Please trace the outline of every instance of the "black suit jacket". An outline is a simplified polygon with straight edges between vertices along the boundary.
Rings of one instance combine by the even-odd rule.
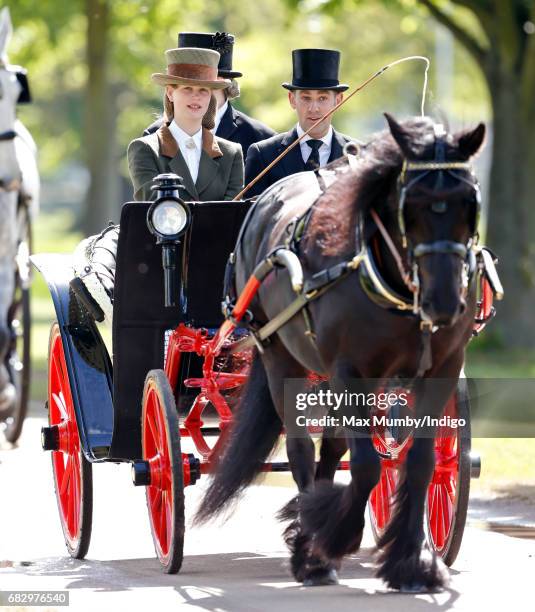
[[[251,145],[248,151],[245,168],[245,186],[251,181],[275,159],[293,142],[297,139],[297,128],[292,130],[272,137],[266,140]],[[305,170],[305,165],[301,153],[300,145],[297,145],[284,157],[259,181],[247,191],[244,197],[252,197],[261,193],[270,186],[282,178]],[[331,151],[328,162],[334,161],[343,155],[343,146],[352,139],[333,130],[333,137],[331,145]]]
[[[271,137],[276,134],[271,128],[259,121],[250,117],[244,113],[233,108],[230,102],[226,111],[223,116],[216,132],[216,136],[242,145],[243,155],[245,159],[249,146],[254,143]],[[144,137],[156,131],[162,124],[162,119],[160,118],[144,130],[143,135]]]

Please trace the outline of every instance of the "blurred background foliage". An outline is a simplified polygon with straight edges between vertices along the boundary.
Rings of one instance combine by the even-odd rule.
[[[532,203],[535,182],[535,95],[535,0],[270,0],[248,3],[237,0],[57,0],[5,0],[11,12],[15,32],[9,49],[10,61],[27,67],[35,103],[20,107],[19,115],[37,141],[43,184],[42,211],[69,210],[73,227],[87,234],[99,231],[110,218],[118,222],[121,205],[133,195],[125,158],[128,142],[139,136],[161,110],[162,90],[150,82],[150,74],[164,68],[164,50],[176,46],[178,31],[227,31],[235,34],[234,67],[245,74],[240,81],[242,93],[235,106],[279,131],[288,130],[296,121],[281,83],[291,78],[291,49],[303,47],[338,48],[342,53],[340,79],[354,88],[387,63],[411,55],[426,55],[431,61],[426,113],[456,130],[485,121],[489,130],[488,144],[475,163],[484,199],[482,235],[501,257],[500,268],[506,291],[499,318],[484,337],[489,346],[535,349],[535,327],[532,315],[535,298],[535,212]],[[384,127],[383,111],[402,117],[419,114],[425,64],[417,61],[395,66],[352,99],[335,115],[334,126],[351,136],[365,140],[369,134]]]
[[[339,48],[342,52],[341,80],[355,86],[383,65],[406,55],[427,55],[432,61],[427,112],[438,117],[447,117],[454,127],[465,126],[489,117],[489,104],[485,85],[473,60],[464,49],[453,41],[449,33],[421,11],[415,11],[415,2],[391,3],[390,7],[378,2],[342,2],[335,14],[317,11],[318,2],[306,2],[297,9],[286,0],[273,0],[261,3],[244,3],[239,0],[220,0],[208,3],[202,0],[115,0],[109,3],[109,51],[107,80],[112,93],[108,110],[116,119],[116,137],[109,139],[114,143],[115,175],[124,178],[118,202],[111,204],[108,216],[117,217],[121,198],[130,197],[125,155],[128,142],[139,135],[161,110],[161,90],[150,82],[150,74],[164,67],[164,50],[176,46],[178,31],[229,31],[235,34],[234,66],[245,74],[241,82],[242,95],[235,106],[280,131],[287,129],[296,121],[287,101],[287,92],[279,85],[291,77],[291,50],[300,47]],[[45,210],[60,205],[74,209],[81,220],[88,180],[85,164],[84,137],[85,89],[88,72],[86,53],[87,3],[77,0],[51,0],[39,3],[34,0],[8,1],[15,32],[10,47],[10,61],[28,68],[34,103],[20,108],[19,116],[31,131],[38,144],[41,170],[45,187],[43,206]],[[392,69],[343,107],[335,118],[336,127],[348,134],[360,138],[384,126],[382,111],[389,111],[400,117],[419,113],[423,78],[424,62],[410,62]],[[101,125],[92,125],[91,130],[101,130]]]

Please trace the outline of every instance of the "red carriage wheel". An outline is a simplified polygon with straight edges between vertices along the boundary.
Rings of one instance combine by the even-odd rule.
[[[447,404],[444,415],[453,418],[464,419],[466,423],[464,427],[455,429],[439,427],[435,443],[435,468],[428,492],[425,518],[429,544],[442,558],[447,565],[451,566],[455,560],[459,551],[466,521],[469,497],[471,470],[470,452],[471,448],[470,417],[470,406],[466,379],[460,379],[457,391]]]
[[[389,432],[383,427],[377,427],[372,433],[372,440],[375,448],[381,457],[381,473],[379,482],[371,492],[368,505],[371,527],[375,541],[378,541],[391,517],[393,509],[393,501],[398,482],[398,469],[410,444],[410,438],[400,444],[390,436]]]
[[[447,404],[444,415],[452,418],[463,419],[466,424],[461,428],[455,429],[439,427],[435,443],[435,469],[428,490],[425,521],[428,543],[442,558],[447,565],[452,565],[456,558],[460,548],[467,516],[471,471],[471,460],[470,405],[466,379],[462,378],[459,382],[457,391]],[[391,517],[394,497],[398,479],[397,467],[401,464],[410,442],[402,450],[396,441],[387,436],[383,430],[375,430],[373,434],[373,442],[376,449],[381,455],[390,455],[396,459],[381,458],[381,476],[379,482],[370,495],[369,508],[372,530],[376,543]]]
[[[178,417],[174,397],[168,380],[163,370],[151,370],[146,377],[143,395],[142,416],[142,448],[143,460],[148,463],[150,484],[146,488],[146,497],[152,536],[157,556],[166,573],[177,573],[181,567],[183,556],[184,532],[184,481]]]
[[[78,559],[84,558],[88,550],[91,536],[93,503],[92,498],[92,466],[86,459],[82,451],[66,363],[64,349],[58,324],[54,323],[51,329],[49,345],[48,400],[49,427],[47,433],[56,439],[47,447],[57,449],[52,451],[52,464],[56,495],[61,524],[67,548],[71,556]]]
[[[370,496],[369,503],[369,511],[371,526],[375,541],[378,541],[390,519],[392,511],[392,500],[397,487],[398,477],[397,469],[392,467],[388,467],[382,461],[381,474],[379,482],[373,490]]]

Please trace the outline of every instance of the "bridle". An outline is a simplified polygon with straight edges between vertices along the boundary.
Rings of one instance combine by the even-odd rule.
[[[475,266],[474,248],[478,241],[477,227],[481,208],[481,197],[480,188],[470,163],[461,161],[445,161],[446,146],[445,133],[441,126],[435,126],[435,151],[434,160],[418,162],[404,159],[402,167],[397,183],[398,202],[397,207],[397,223],[402,245],[406,252],[405,261],[402,257],[376,212],[372,208],[371,215],[395,261],[404,284],[413,295],[413,313],[421,315],[422,321],[427,319],[420,305],[419,258],[431,254],[446,254],[458,256],[463,262],[462,276],[461,299],[466,297],[470,278]],[[405,211],[407,197],[412,188],[433,172],[439,172],[437,187],[442,188],[444,181],[444,174],[448,174],[457,181],[467,184],[473,189],[475,196],[475,209],[472,216],[469,240],[465,243],[448,240],[438,240],[413,244],[406,232]],[[439,201],[432,204],[434,212],[443,213],[447,211],[447,201]],[[464,176],[458,171],[469,172],[470,178]]]

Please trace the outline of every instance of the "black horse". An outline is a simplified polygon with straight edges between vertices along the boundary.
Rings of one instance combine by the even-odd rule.
[[[256,353],[226,449],[196,517],[199,522],[214,516],[254,480],[274,446],[283,427],[285,379],[305,379],[310,370],[328,377],[336,390],[350,381],[402,377],[413,380],[416,416],[440,417],[448,398],[454,393],[471,335],[476,307],[474,247],[477,242],[479,187],[468,162],[481,146],[486,132],[483,123],[473,130],[450,135],[428,118],[413,119],[400,124],[387,114],[389,129],[366,144],[355,164],[342,158],[319,177],[320,193],[311,207],[305,193],[315,176],[308,172],[283,179],[261,195],[249,219],[236,252],[236,283],[239,291],[257,264],[279,245],[293,245],[300,259],[306,279],[331,279],[332,285],[272,337],[261,353]],[[336,583],[336,571],[342,557],[360,548],[367,499],[380,478],[380,461],[366,426],[350,436],[323,438],[317,470],[312,439],[305,437],[286,437],[287,454],[300,493],[280,514],[292,522],[286,532],[294,578],[309,585]],[[426,545],[423,522],[426,493],[434,468],[434,429],[428,437],[414,437],[399,484],[395,512],[379,543],[378,575],[392,588],[414,591],[441,587],[449,574],[443,562]],[[256,321],[264,322],[272,319],[295,298],[285,269],[266,278],[251,308]],[[351,481],[346,487],[332,483],[339,460],[349,445]],[[445,382],[429,393],[422,382],[437,377]]]

